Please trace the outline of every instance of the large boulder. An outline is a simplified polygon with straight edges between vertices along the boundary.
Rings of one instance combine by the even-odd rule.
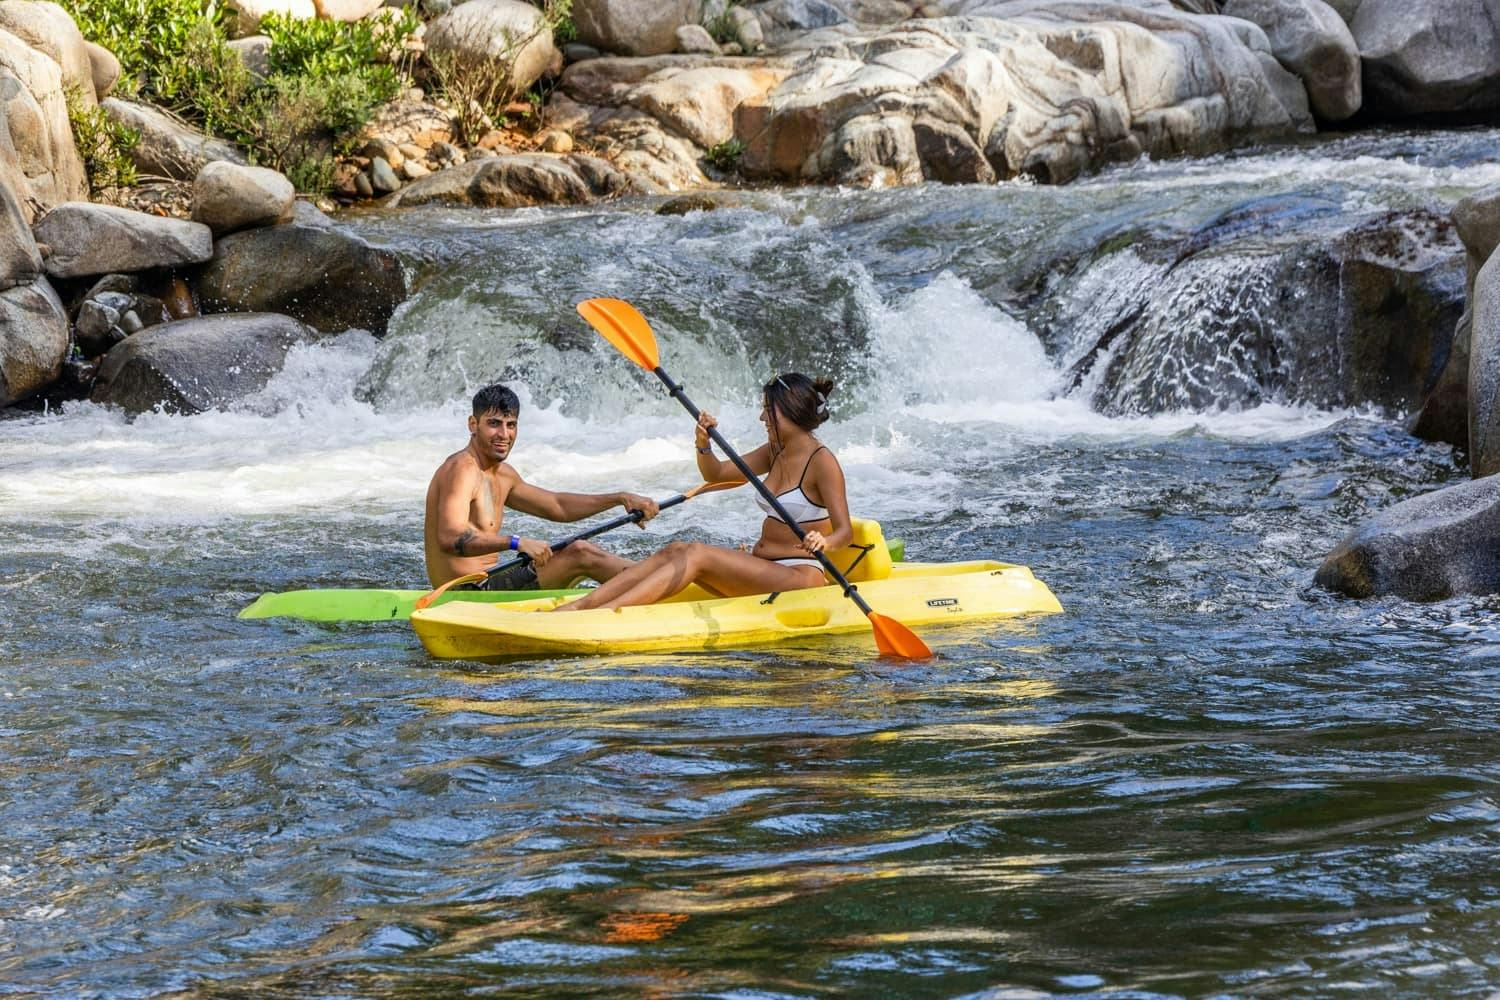
[[[139,332],[112,347],[100,366],[91,398],[96,402],[116,405],[133,414],[160,408],[168,412],[194,413],[223,407],[261,389],[283,367],[288,349],[311,338],[311,330],[288,316],[263,313],[199,317],[171,322]]]
[[[291,182],[279,172],[265,168],[236,165],[222,160],[205,165],[194,181],[192,220],[208,225],[215,235],[288,221],[292,218],[295,199],[295,189]]]
[[[0,290],[33,283],[42,273],[42,259],[30,228],[26,221],[14,192],[4,183],[0,181]]]
[[[1418,601],[1439,600],[1462,594],[1484,595],[1500,592],[1500,478],[1458,484],[1410,499],[1386,509],[1350,534],[1330,553],[1314,575],[1316,585],[1357,598],[1391,595]]]
[[[51,248],[43,264],[49,276],[67,278],[146,270],[159,267],[178,267],[207,261],[214,253],[211,229],[199,223],[157,216],[120,207],[71,201],[54,208],[34,225],[35,240]]]
[[[1472,193],[1455,205],[1452,215],[1456,231],[1466,250],[1465,310],[1456,326],[1448,359],[1429,394],[1408,425],[1410,432],[1420,438],[1467,448],[1470,440],[1468,393],[1471,364],[1474,288],[1478,273],[1500,243],[1500,183]],[[1482,361],[1479,366],[1482,370],[1488,364]]]
[[[846,20],[784,40],[774,56],[756,61],[681,55],[645,60],[594,60],[569,67],[562,84],[575,128],[615,163],[665,186],[706,180],[692,164],[707,152],[703,141],[721,142],[720,109],[733,103],[734,138],[744,146],[739,170],[750,179],[833,182],[863,186],[916,183],[925,180],[984,182],[1023,174],[1056,184],[1113,161],[1211,152],[1241,141],[1312,130],[1303,84],[1277,62],[1263,30],[1241,19],[1186,14],[1163,0],[1056,4],[1047,0],[948,0],[919,8],[937,16],[886,23],[897,14],[910,19],[916,7],[894,2],[874,11],[881,23]],[[763,94],[737,84],[732,91],[673,85],[673,77],[713,67],[744,72],[749,64],[777,78]]]
[[[1089,386],[1094,407],[1111,414],[1253,406],[1269,400],[1326,407],[1377,406],[1404,413],[1419,404],[1450,357],[1455,324],[1463,308],[1463,254],[1448,219],[1426,211],[1381,214],[1349,224],[1320,200],[1286,196],[1247,204],[1182,239],[1168,240],[1152,234],[1116,235],[1114,248],[1079,266],[1070,280],[1075,290],[1053,314],[1037,317],[1039,333],[1071,355],[1073,383]],[[1130,276],[1123,285],[1111,276]]]
[[[1500,108],[1500,37],[1496,37],[1500,16],[1500,4],[1493,0],[1362,0],[1350,26],[1362,59],[1365,106],[1372,115],[1384,118],[1403,118],[1433,113],[1483,114]]]
[[[61,201],[87,198],[88,190],[84,166],[75,146],[65,98],[63,72],[58,63],[7,30],[0,28],[0,116],[10,137],[8,142],[0,141],[5,150],[0,159],[11,160],[8,165],[15,171],[10,178],[18,193],[45,206]]]
[[[383,337],[394,309],[406,297],[406,279],[397,255],[339,230],[291,224],[237,232],[219,240],[212,258],[200,272],[196,283],[203,312],[277,312],[292,316],[323,332],[335,333],[357,327]]]
[[[1474,478],[1489,476],[1500,470],[1500,254],[1492,254],[1474,279],[1470,304],[1471,316],[1469,369],[1467,382],[1469,459]]]
[[[93,91],[97,101],[102,101],[112,92],[122,73],[122,67],[117,57],[108,49],[93,42],[85,42],[90,59]]]
[[[51,57],[61,67],[64,86],[75,87],[81,99],[91,104],[96,100],[93,65],[88,45],[70,14],[62,7],[48,0],[0,0],[0,27],[20,38],[34,49]]]
[[[676,49],[676,29],[682,25],[698,22],[702,7],[700,0],[574,0],[572,15],[580,41],[605,52],[635,56],[646,56],[670,53]]]
[[[1279,62],[1303,81],[1312,111],[1324,121],[1335,122],[1349,118],[1360,109],[1362,102],[1361,63],[1358,48],[1346,23],[1324,0],[1226,0],[1222,7],[1222,14],[1254,22],[1265,31],[1275,56]]]
[[[69,337],[68,318],[61,302],[45,278],[38,279],[0,291],[0,406],[6,406],[35,394],[58,378],[68,349]]]
[[[350,22],[362,20],[383,7],[383,0],[313,0],[319,17],[328,20]]]
[[[425,177],[410,184],[391,200],[392,205],[409,206],[437,203],[510,208],[549,204],[581,204],[624,193],[641,191],[634,181],[606,161],[586,155],[555,156],[542,154],[516,154],[478,159]]]
[[[786,76],[786,69],[767,65],[742,67],[710,66],[674,71],[647,78],[624,95],[624,100],[706,149],[735,137],[735,111],[748,100],[760,99]]]
[[[492,63],[509,66],[509,84],[516,92],[523,91],[543,75],[559,56],[549,29],[540,10],[520,0],[469,0],[429,23],[424,37],[429,59],[450,57],[462,64]]]
[[[164,177],[179,180],[193,180],[208,162],[221,161],[243,164],[247,162],[243,154],[230,143],[208,136],[155,108],[115,98],[107,98],[100,105],[114,120],[138,132],[141,140],[128,153],[137,169],[143,175]]]

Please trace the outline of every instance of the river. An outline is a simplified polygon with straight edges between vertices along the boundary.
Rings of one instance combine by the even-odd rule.
[[[1409,438],[1398,414],[1278,398],[1105,415],[1066,376],[1079,346],[1055,317],[1089,313],[1087,295],[1148,280],[1117,256],[1048,290],[1049,334],[1006,291],[1050,255],[1089,248],[1123,225],[1179,232],[1265,196],[1316,198],[1349,215],[1451,203],[1500,177],[1500,130],[1360,135],[1183,162],[1130,164],[1068,186],[744,193],[716,212],[658,217],[657,201],[509,212],[426,210],[356,216],[348,226],[408,259],[416,288],[383,343],[356,331],[297,351],[267,390],[227,413],[134,419],[84,403],[0,422],[0,992],[33,996],[414,997],[499,993],[530,996],[1227,996],[1456,995],[1499,983],[1500,601],[1346,602],[1310,588],[1320,558],[1358,521],[1400,499],[1465,477],[1448,449]],[[708,654],[559,659],[489,666],[431,661],[406,627],[235,620],[235,611],[265,590],[420,583],[421,494],[436,463],[465,443],[466,394],[493,377],[512,380],[524,399],[514,465],[541,485],[671,494],[695,482],[687,417],[573,316],[573,303],[592,294],[629,297],[654,321],[669,371],[745,446],[758,440],[756,385],[784,367],[838,379],[826,440],[844,461],[855,513],[876,518],[919,559],[1001,558],[1029,565],[1065,605],[1064,615],[924,633],[940,657],[924,665],[879,661],[865,639]],[[608,542],[636,556],[675,536],[741,542],[758,521],[744,495],[709,495]]]

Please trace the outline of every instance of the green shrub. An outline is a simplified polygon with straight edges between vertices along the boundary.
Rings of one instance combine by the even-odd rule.
[[[738,5],[737,0],[726,0],[719,12],[704,22],[704,26],[715,42],[721,45],[737,41],[738,35],[735,22],[731,15],[731,11]]]
[[[741,159],[746,148],[744,143],[735,137],[717,144],[708,150],[704,159],[714,167],[725,172],[737,170]]]
[[[109,49],[121,61],[122,73],[118,88],[124,97],[153,93],[152,77],[182,55],[190,32],[199,24],[206,21],[216,29],[220,27],[221,11],[211,0],[205,7],[203,0],[63,0],[62,4],[72,16],[85,37]]]
[[[397,96],[410,80],[403,42],[421,22],[413,10],[392,21],[350,23],[267,15],[260,27],[271,39],[268,77],[256,80],[228,44],[222,16],[212,0],[205,7],[200,0],[66,0],[86,37],[114,50],[131,85],[127,92],[167,107],[207,131],[244,146],[253,162],[282,171],[302,191],[323,191],[331,181],[334,151],[346,151],[377,106]]]
[[[95,194],[108,189],[132,186],[137,182],[137,171],[128,153],[140,140],[138,132],[113,119],[101,108],[84,98],[76,86],[70,85],[65,88],[66,106],[75,144],[85,165],[90,191]]]

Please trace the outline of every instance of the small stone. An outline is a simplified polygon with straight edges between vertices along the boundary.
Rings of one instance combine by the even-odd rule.
[[[453,144],[446,142],[438,142],[432,146],[430,153],[443,160],[451,161],[462,156],[461,150]]]
[[[728,15],[734,25],[736,39],[746,52],[753,52],[763,46],[764,42],[763,30],[758,17],[754,13],[743,7],[735,6],[729,9]]]
[[[427,155],[427,150],[421,146],[414,143],[405,143],[398,146],[402,156],[407,159],[414,159],[419,160],[424,159]],[[394,161],[390,161],[393,168],[399,167]]]
[[[498,155],[494,150],[477,146],[466,155],[469,160],[476,160],[494,157]]]
[[[744,52],[743,46],[737,42],[731,41],[723,45],[720,50],[723,55],[734,56],[742,55]]]
[[[374,189],[369,174],[366,172],[362,171],[355,176],[354,181],[355,192],[359,197],[368,199],[374,197]]]
[[[132,334],[144,329],[145,325],[133,310],[124,313],[121,317],[117,325],[126,335]]]
[[[403,166],[402,172],[408,180],[416,180],[428,175],[432,172],[421,160],[413,159],[408,159]]]
[[[505,133],[498,129],[491,129],[484,134],[479,141],[478,146],[481,148],[493,150],[500,149],[506,147],[505,138]]]
[[[541,135],[539,146],[545,152],[563,154],[571,152],[574,147],[573,139],[568,133],[553,129],[549,129]]]
[[[597,48],[581,43],[574,42],[563,45],[562,54],[568,63],[580,62],[600,58],[602,54]]]
[[[414,86],[406,90],[403,95],[406,100],[412,102],[421,102],[425,100],[425,92],[422,88]]]
[[[720,54],[720,48],[708,31],[702,25],[694,24],[686,24],[677,27],[675,32],[678,51],[684,53],[699,53],[715,55]]]
[[[399,189],[401,184],[399,179],[390,163],[383,157],[377,156],[372,159],[370,170],[370,182],[375,192],[382,194],[390,193]]]

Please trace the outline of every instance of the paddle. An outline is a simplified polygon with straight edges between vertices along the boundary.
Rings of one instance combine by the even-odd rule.
[[[661,380],[671,394],[696,420],[701,412],[661,367],[655,337],[643,315],[629,303],[618,299],[597,298],[578,303],[577,309],[581,316],[626,357]],[[926,659],[934,655],[925,643],[902,623],[875,612],[822,551],[815,555],[826,571],[843,589],[843,594],[854,602],[870,621],[880,653],[910,659]],[[774,511],[802,539],[806,533],[715,427],[707,432],[745,477],[769,503]]]
[[[468,574],[452,579],[417,600],[415,604],[415,609],[425,609],[451,587],[482,581],[529,561],[530,557],[523,554],[495,565],[487,570]],[[640,522],[644,516],[641,510],[630,510],[625,514],[567,538],[551,546],[554,553],[576,542],[589,539],[627,524]],[[685,502],[700,494],[735,488],[743,484],[739,481],[722,481],[700,485],[659,503],[658,512]]]

